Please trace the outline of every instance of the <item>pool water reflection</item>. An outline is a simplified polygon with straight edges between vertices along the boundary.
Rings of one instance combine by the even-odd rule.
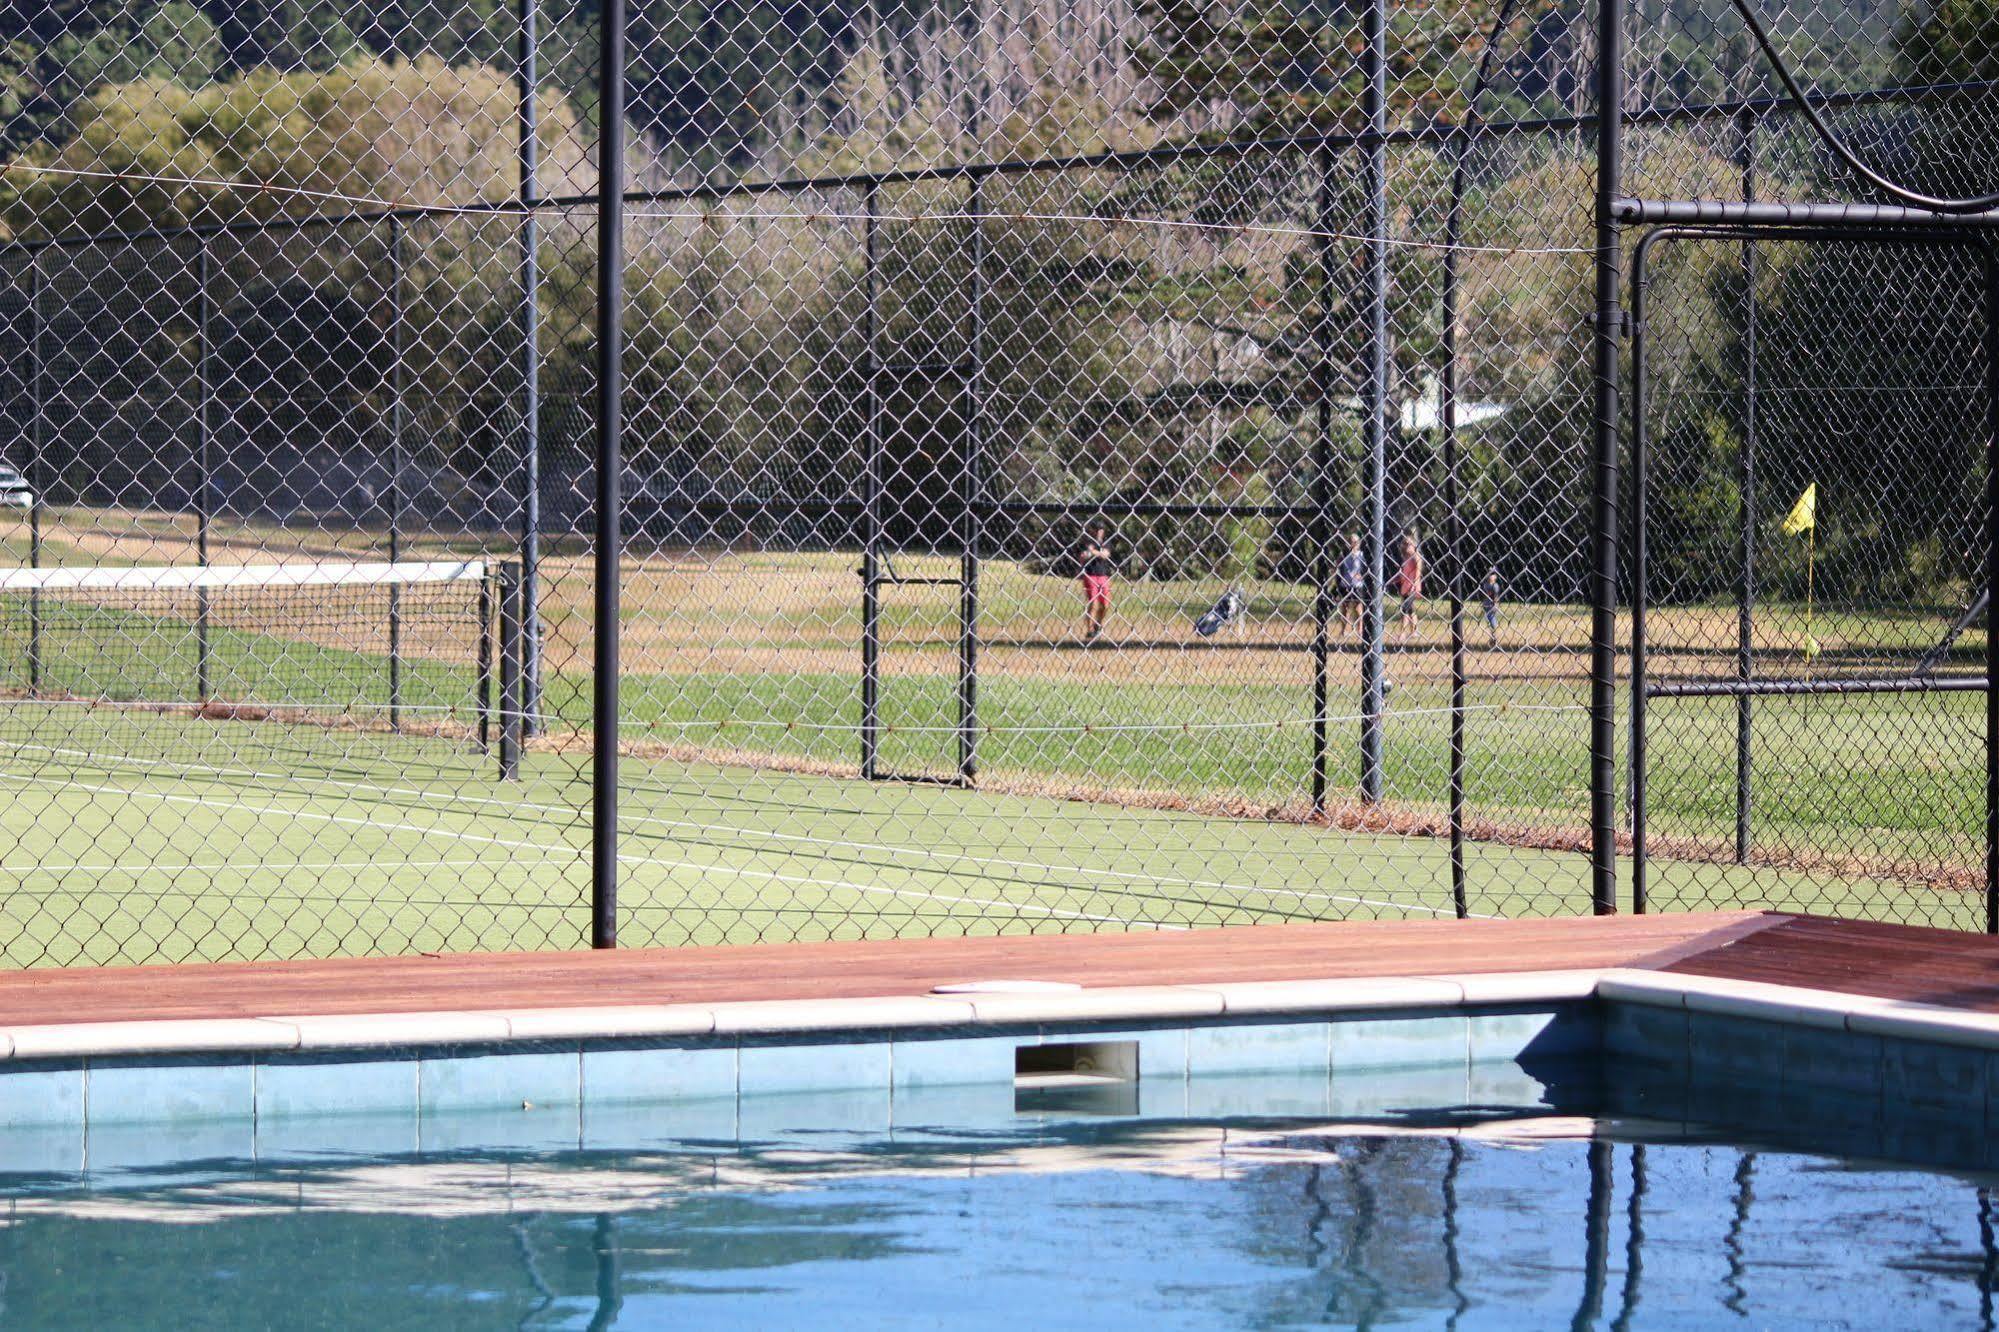
[[[512,1151],[464,1149],[384,1157],[328,1151],[277,1163],[210,1161],[0,1180],[3,1320],[11,1326],[551,1326],[1186,1327],[1277,1326],[1992,1326],[1995,1253],[1992,1204],[1980,1179],[1754,1147],[1650,1121],[1581,1118],[1542,1107],[1498,1116],[1429,1112],[1382,1123],[1027,1117],[1012,1131],[783,1132],[758,1141],[649,1139],[661,1116],[634,1111],[629,1149]],[[794,1119],[811,1122],[810,1098],[799,1098]]]

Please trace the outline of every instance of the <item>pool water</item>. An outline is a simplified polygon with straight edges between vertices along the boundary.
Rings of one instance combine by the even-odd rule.
[[[620,1128],[630,1145],[506,1150],[470,1146],[381,1156],[329,1148],[275,1161],[203,1160],[0,1177],[0,1322],[11,1327],[592,1327],[1181,1328],[1332,1326],[1524,1328],[1993,1326],[1994,1209],[1981,1179],[1744,1144],[1721,1132],[1535,1108],[1400,1113],[1375,1123],[1275,1119],[1161,1120],[1046,1111],[1003,1129],[769,1132],[755,1140],[657,1137],[664,1112],[639,1107],[590,1140]],[[762,1119],[815,1123],[812,1097]]]

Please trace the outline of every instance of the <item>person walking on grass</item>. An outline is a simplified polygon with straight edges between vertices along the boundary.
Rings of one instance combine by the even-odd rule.
[[[1400,603],[1401,640],[1406,642],[1412,637],[1417,627],[1417,604],[1422,594],[1423,562],[1417,538],[1413,530],[1405,535],[1401,543],[1401,561],[1396,582]]]
[[[1497,648],[1497,622],[1500,593],[1500,580],[1496,570],[1490,570],[1478,586],[1478,594],[1483,618],[1488,628],[1490,647]]]
[[[1093,642],[1102,631],[1111,603],[1111,582],[1115,569],[1107,529],[1099,524],[1090,528],[1079,551],[1080,581],[1085,603],[1085,624],[1083,642]]]
[[[1366,585],[1366,563],[1360,535],[1349,533],[1348,538],[1348,549],[1339,562],[1337,572],[1341,598],[1339,612],[1341,638],[1359,632]]]

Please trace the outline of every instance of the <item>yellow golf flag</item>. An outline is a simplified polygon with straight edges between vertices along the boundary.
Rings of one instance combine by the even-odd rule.
[[[1781,529],[1785,534],[1796,535],[1815,529],[1816,482],[1807,485],[1783,523]]]

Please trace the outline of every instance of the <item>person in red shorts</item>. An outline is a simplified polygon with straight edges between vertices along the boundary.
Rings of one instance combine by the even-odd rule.
[[[1116,568],[1110,550],[1107,529],[1100,524],[1091,528],[1079,551],[1082,590],[1085,600],[1085,623],[1084,642],[1093,641],[1101,632],[1111,604],[1111,580]]]
[[[1400,596],[1400,624],[1402,641],[1407,642],[1416,631],[1418,620],[1418,602],[1422,595],[1424,564],[1416,534],[1413,529],[1405,535],[1401,544],[1401,561],[1396,585]]]

